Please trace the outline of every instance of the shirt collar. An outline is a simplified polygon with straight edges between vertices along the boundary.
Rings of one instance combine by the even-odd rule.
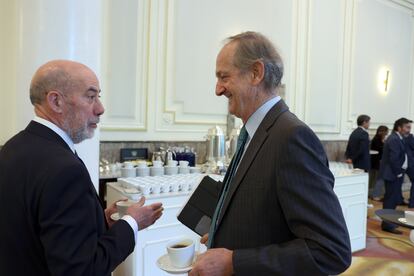
[[[272,98],[267,101],[253,113],[247,121],[245,125],[246,130],[249,136],[249,139],[253,137],[257,129],[263,120],[266,115],[273,106],[279,102],[281,98],[280,96],[277,96]]]
[[[53,123],[47,120],[37,116],[35,116],[33,120],[34,121],[43,125],[49,128],[61,137],[66,143],[75,154],[75,149],[74,144],[72,140],[67,134],[67,133]]]
[[[395,132],[402,141],[403,139],[403,138],[401,134],[397,131],[395,131]]]
[[[357,126],[359,127],[366,132],[369,133],[367,129],[366,129],[362,126]]]

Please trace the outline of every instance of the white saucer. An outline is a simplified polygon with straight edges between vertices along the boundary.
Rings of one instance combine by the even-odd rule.
[[[175,267],[172,265],[169,257],[168,254],[166,254],[162,256],[158,258],[158,259],[156,262],[157,265],[160,269],[165,271],[171,274],[180,274],[188,272],[192,269],[192,266],[185,267],[183,268],[179,268]],[[196,257],[197,253],[197,251],[195,254]]]
[[[412,226],[414,226],[414,224],[408,223],[406,219],[406,218],[401,217],[403,218],[398,218],[398,221],[405,224]]]
[[[116,212],[114,213],[109,217],[113,220],[116,221],[120,219],[119,214],[120,213]]]

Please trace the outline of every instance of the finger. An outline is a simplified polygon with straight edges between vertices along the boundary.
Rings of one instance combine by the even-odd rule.
[[[145,201],[146,200],[144,196],[142,196],[138,202],[135,204],[138,205],[140,207],[144,205]]]
[[[154,203],[149,206],[152,208],[152,210],[156,210],[162,207],[162,203],[158,202],[159,203]]]
[[[203,235],[203,236],[200,241],[203,245],[204,244],[208,241],[208,236],[210,235],[207,234]]]
[[[154,221],[159,219],[162,215],[163,214],[161,210],[160,212],[155,212],[153,215]]]

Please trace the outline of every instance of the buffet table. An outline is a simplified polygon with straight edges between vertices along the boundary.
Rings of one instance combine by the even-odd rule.
[[[200,174],[190,174],[186,175],[180,175],[156,177],[139,177],[126,179],[120,178],[116,183],[107,183],[107,202],[110,204],[121,198],[128,197],[131,188],[139,188],[148,186],[161,188],[152,188],[157,193],[151,193],[150,189],[146,191],[146,203],[163,202],[164,214],[155,224],[139,232],[137,244],[134,252],[114,271],[113,276],[157,276],[170,275],[156,267],[156,260],[166,252],[166,245],[168,241],[184,235],[191,237],[195,240],[198,248],[200,237],[178,221],[176,217],[190,195],[204,175]],[[351,241],[352,252],[364,249],[366,245],[366,227],[367,205],[368,177],[366,173],[346,168],[341,164],[330,163],[330,167],[335,177],[335,185],[334,190],[337,195],[343,211]],[[177,187],[173,186],[165,187],[164,183],[176,183]],[[218,180],[223,176],[213,176]]]

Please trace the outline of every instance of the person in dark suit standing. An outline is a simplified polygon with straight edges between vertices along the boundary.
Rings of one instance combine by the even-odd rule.
[[[242,275],[320,275],[339,274],[349,266],[351,261],[350,242],[345,222],[339,202],[333,190],[334,179],[328,167],[328,161],[321,143],[311,129],[290,112],[287,106],[278,94],[283,73],[283,63],[276,49],[267,38],[257,32],[246,32],[229,38],[217,57],[216,66],[216,95],[228,97],[229,112],[242,119],[245,125],[240,132],[240,139],[237,151],[226,173],[220,198],[211,225],[209,234],[203,237],[203,241],[207,240],[209,248],[205,253],[199,256],[189,276]]]
[[[345,154],[346,162],[352,164],[354,168],[358,168],[368,172],[370,168],[370,157],[369,148],[370,146],[368,130],[370,123],[370,117],[367,115],[360,115],[357,119],[357,123],[358,127],[351,133],[347,146]]]
[[[370,173],[373,177],[372,181],[375,183],[374,188],[372,192],[372,199],[377,201],[381,200],[382,195],[383,197],[384,181],[378,175],[380,165],[380,161],[382,158],[383,150],[385,139],[388,134],[389,130],[387,126],[382,125],[377,128],[376,134],[372,139],[370,148],[378,153],[371,155],[371,168]]]
[[[385,180],[385,194],[383,204],[383,209],[395,209],[398,204],[401,200],[401,191],[404,175],[408,167],[408,160],[406,148],[404,141],[404,138],[410,133],[412,121],[405,118],[401,118],[395,121],[392,134],[387,139],[385,142],[382,159],[380,165],[379,177]],[[402,232],[396,229],[396,225],[383,221],[381,225],[382,230],[396,234],[401,234]]]
[[[411,133],[404,139],[407,153],[408,162],[406,174],[407,174],[410,180],[411,184],[410,192],[410,196],[408,204],[408,208],[414,208],[414,137]]]
[[[99,99],[100,90],[98,79],[91,69],[80,63],[64,60],[55,60],[45,64],[38,69],[33,78],[30,87],[30,97],[36,116],[25,129],[10,139],[0,151],[0,201],[5,208],[0,229],[0,275],[63,275],[108,275],[133,251],[138,231],[154,223],[162,215],[162,207],[160,203],[144,206],[144,198],[127,209],[127,215],[115,222],[109,218],[116,210],[114,205],[103,211],[86,167],[75,152],[74,145],[93,135],[104,109]]]

